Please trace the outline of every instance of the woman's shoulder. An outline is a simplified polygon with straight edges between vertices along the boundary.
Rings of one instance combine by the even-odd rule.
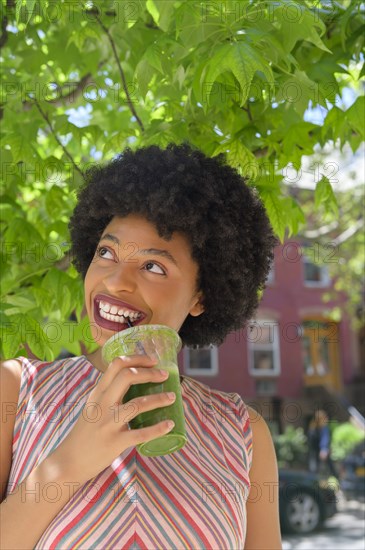
[[[52,375],[52,372],[59,373],[63,370],[66,372],[72,370],[73,368],[77,369],[84,368],[93,370],[94,369],[85,356],[59,358],[49,361],[42,360],[35,358],[30,358],[23,356],[21,356],[15,359],[4,361],[1,366],[1,370],[4,371],[2,377],[12,378],[15,381],[20,385],[21,381],[29,383],[33,380],[36,380],[43,376],[47,376],[47,378]]]
[[[19,393],[19,391],[21,380],[21,374],[22,370],[21,361],[17,359],[10,359],[1,361],[0,368],[0,384],[1,388],[6,395],[8,397]]]
[[[90,364],[86,357],[82,355],[83,356],[76,356],[58,357],[52,360],[47,360],[36,358],[35,357],[31,358],[24,356],[19,357],[13,361],[17,361],[21,369],[30,366],[37,370],[41,370],[44,368],[60,367],[62,365],[66,365],[70,366],[78,364],[83,363],[90,365]]]

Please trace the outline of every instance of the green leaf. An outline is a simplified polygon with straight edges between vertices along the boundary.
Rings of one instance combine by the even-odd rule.
[[[322,20],[316,15],[315,10],[312,13],[305,5],[289,0],[277,3],[277,7],[273,11],[275,17],[281,24],[281,41],[286,51],[291,52],[296,44],[299,40],[305,40],[312,43],[320,49],[332,53],[322,41],[320,37],[325,31],[326,27]]]
[[[162,67],[161,60],[161,50],[159,45],[154,43],[147,48],[143,58],[147,60],[149,64],[160,72],[162,73],[164,72]]]
[[[2,138],[2,144],[10,146],[14,164],[22,161],[27,162],[32,160],[34,156],[34,150],[32,146],[29,142],[26,136],[22,133],[23,134],[10,134]]]
[[[146,0],[146,8],[153,18],[156,24],[158,24],[159,17],[160,15],[155,3],[154,0]]]
[[[140,90],[142,96],[145,97],[149,89],[149,85],[155,73],[155,71],[151,66],[147,59],[143,58],[137,66],[136,71],[136,76],[138,84],[139,92]]]
[[[323,206],[327,214],[328,213],[332,212],[336,215],[338,215],[338,207],[337,200],[332,188],[331,184],[326,176],[322,175],[321,180],[317,183],[315,191],[315,204],[316,208]]]
[[[26,0],[26,5],[28,13],[27,24],[28,24],[32,16],[36,2],[36,0]]]
[[[365,127],[364,123],[365,119],[365,97],[362,96],[357,98],[357,99],[354,103],[345,113],[346,118],[353,129],[358,132],[362,139],[365,139]]]
[[[42,290],[46,291],[52,299],[52,308],[59,311],[63,317],[67,317],[71,312],[73,308],[76,304],[71,297],[77,284],[76,280],[71,278],[68,274],[52,267],[47,273],[43,279],[41,285]]]
[[[46,208],[48,213],[51,218],[57,216],[61,209],[60,206],[63,202],[64,196],[65,196],[64,191],[59,186],[53,185],[50,190],[46,193],[45,200]]]
[[[18,314],[30,311],[36,309],[36,303],[31,299],[29,297],[18,294],[19,295],[10,295],[3,299],[5,303],[10,306],[16,306],[14,307],[9,307],[7,310],[7,314],[10,315]]]
[[[22,9],[23,1],[24,0],[16,0],[16,22],[19,23],[21,10]]]
[[[53,353],[48,339],[40,324],[38,322],[28,315],[24,315],[23,319],[22,328],[22,341],[27,344],[36,357],[42,360],[42,359],[47,358],[54,359]]]
[[[39,264],[44,259],[43,255],[45,243],[37,229],[30,223],[26,220],[18,217],[14,217],[9,224],[5,235],[8,248],[8,251],[12,245],[14,251],[12,254],[13,257],[17,258],[20,263]]]
[[[159,12],[159,17],[158,24],[161,29],[166,32],[168,31],[174,14],[176,9],[177,3],[175,2],[166,2],[166,0],[153,0]]]
[[[299,227],[305,224],[306,220],[305,215],[302,209],[296,200],[289,198],[289,203],[290,207],[289,216],[287,219],[287,223],[289,230],[288,237],[294,234],[294,235],[298,234]]]
[[[21,333],[20,328],[22,320],[22,315],[17,315],[6,317],[3,313],[2,317],[0,331],[1,329],[1,339],[0,337],[2,352],[2,359],[11,359],[15,357],[21,344]]]
[[[284,200],[279,198],[275,192],[270,192],[264,189],[261,193],[262,198],[270,220],[272,226],[274,231],[283,243],[284,240],[286,224],[285,213],[283,206],[287,204]]]
[[[72,298],[71,291],[67,286],[63,286],[63,300],[62,300],[60,309],[61,311],[61,315],[66,318],[71,312],[73,304],[72,302]]]
[[[162,30],[166,32],[170,25],[171,18],[173,14],[175,9],[174,2],[163,0],[146,0],[146,7],[149,12],[152,16],[155,22]]]
[[[259,170],[258,161],[251,151],[241,142],[237,140],[232,140],[218,146],[212,155],[215,156],[221,153],[225,153],[228,163],[239,171],[240,175],[246,176],[253,180],[257,178]]]
[[[246,102],[253,77],[256,72],[261,72],[269,83],[273,83],[273,77],[271,69],[269,65],[261,56],[258,52],[243,42],[231,44],[226,44],[218,48],[212,58],[208,63],[206,69],[203,73],[201,79],[202,88],[211,89],[218,76],[227,71],[231,71],[240,84],[241,90],[241,98],[240,105],[243,106]]]

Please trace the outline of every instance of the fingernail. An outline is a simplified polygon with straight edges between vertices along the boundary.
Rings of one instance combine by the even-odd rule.
[[[170,400],[174,400],[176,396],[177,395],[173,392],[168,392],[167,395]]]
[[[159,370],[160,374],[164,376],[168,376],[169,373],[167,371],[160,369]]]
[[[167,422],[167,426],[170,431],[175,425],[174,421],[170,420]]]

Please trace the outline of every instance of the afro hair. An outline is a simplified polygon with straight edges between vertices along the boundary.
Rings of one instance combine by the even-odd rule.
[[[174,232],[182,233],[190,244],[192,257],[199,267],[197,289],[203,293],[204,313],[197,317],[188,315],[179,332],[184,344],[191,347],[221,344],[228,333],[243,327],[253,315],[258,305],[260,292],[264,287],[273,257],[273,249],[277,242],[262,204],[255,192],[234,169],[226,164],[222,156],[210,158],[185,143],[181,145],[169,144],[165,150],[153,145],[133,151],[129,148],[109,163],[91,168],[85,175],[85,185],[79,193],[78,202],[70,221],[73,263],[84,279],[103,231],[114,216],[123,217],[133,214],[141,215],[155,225],[160,237],[169,240]]]

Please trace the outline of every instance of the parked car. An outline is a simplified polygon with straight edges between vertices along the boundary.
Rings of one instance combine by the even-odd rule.
[[[279,470],[279,504],[281,528],[284,533],[307,534],[320,528],[325,520],[334,515],[337,510],[336,504],[337,500],[337,487],[326,480],[321,479],[315,474],[305,471]]]
[[[356,498],[365,499],[365,439],[358,444],[352,450],[345,458],[342,462],[340,468],[340,487],[346,498]]]

